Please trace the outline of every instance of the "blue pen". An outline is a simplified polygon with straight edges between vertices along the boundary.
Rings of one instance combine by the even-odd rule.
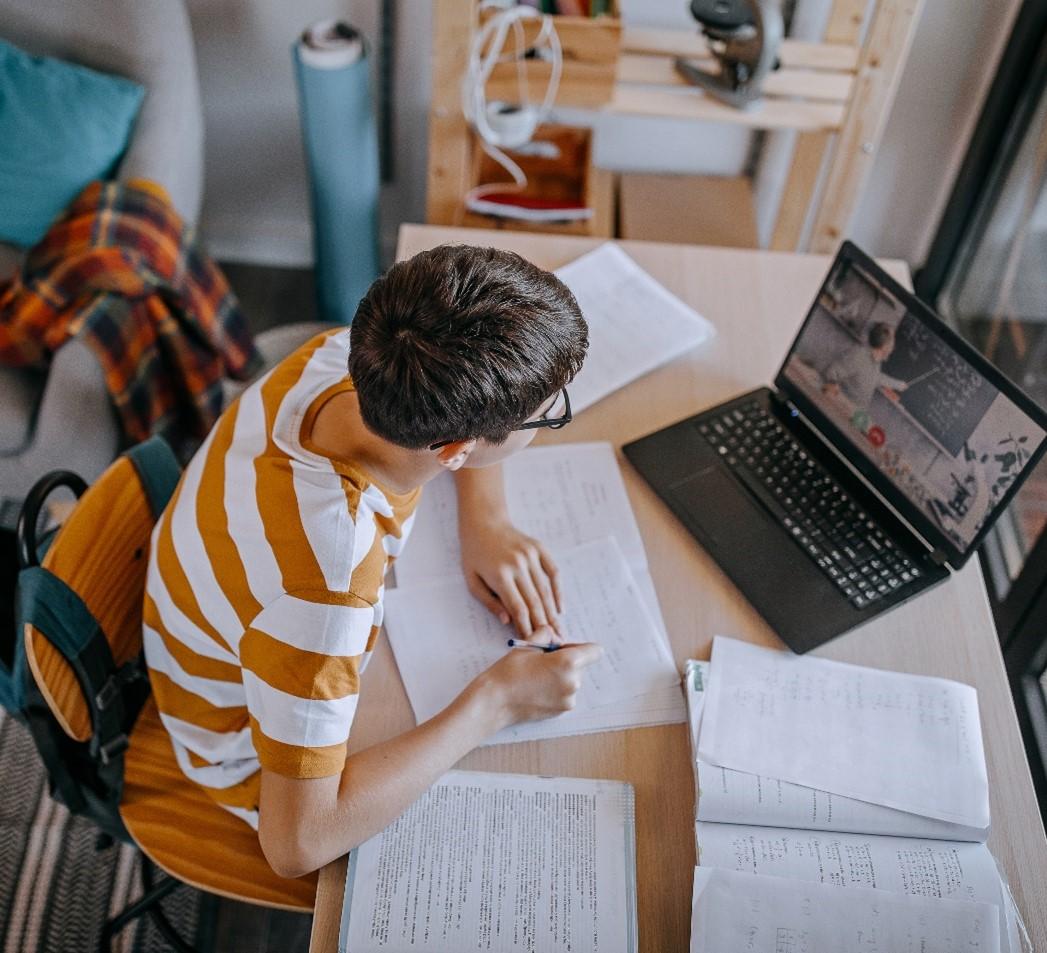
[[[538,649],[544,652],[551,652],[556,651],[564,646],[561,644],[542,644],[529,642],[510,638],[507,643],[509,647],[518,647]]]

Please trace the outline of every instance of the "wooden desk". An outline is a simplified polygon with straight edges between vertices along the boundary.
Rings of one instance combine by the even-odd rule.
[[[551,443],[609,439],[616,447],[751,387],[771,381],[828,268],[828,257],[643,243],[621,243],[639,264],[717,325],[714,341],[645,377],[580,414],[567,429],[538,438]],[[1047,950],[1047,845],[977,559],[952,579],[910,603],[819,649],[818,655],[900,671],[942,676],[970,683],[978,688],[991,792],[992,832],[988,843],[1005,870],[1034,945]],[[694,856],[693,815],[694,793],[685,725],[679,725],[481,749],[462,759],[463,768],[625,779],[636,787],[639,938],[644,953],[677,953],[688,949],[690,896]],[[708,658],[712,636],[721,632],[779,648],[782,643],[622,457],[620,465],[641,532],[676,659]],[[350,743],[355,751],[412,727],[413,718],[387,642],[381,641],[363,681],[361,702]],[[557,268],[598,244],[598,240],[406,225],[400,233],[400,258],[448,240],[513,249],[545,268]],[[313,953],[336,951],[345,869],[344,859],[328,866],[321,874],[312,939]],[[889,266],[900,279],[908,280],[904,264]]]

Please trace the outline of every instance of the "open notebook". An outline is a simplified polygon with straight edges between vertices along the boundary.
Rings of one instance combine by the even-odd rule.
[[[913,949],[1019,953],[1021,928],[1010,893],[985,842],[989,827],[965,825],[709,762],[701,754],[707,715],[710,663],[689,660],[685,670],[685,683],[697,796],[695,834],[700,871],[695,888],[695,906],[710,912],[723,893],[747,898],[766,913],[779,901],[792,911],[783,923],[798,924],[803,902],[817,904],[819,929],[836,929],[834,944],[853,936],[857,910],[865,917],[871,904],[885,891],[910,898],[902,906],[890,906],[893,928],[911,921],[927,932]],[[725,949],[723,910],[705,919],[720,925],[692,934],[692,951]],[[958,922],[966,929],[983,931],[971,945],[949,946]],[[810,884],[847,888],[856,894],[824,889],[811,892]],[[810,748],[809,740],[796,733],[791,748]],[[909,949],[893,945],[884,933],[879,950]],[[898,676],[897,687],[902,691],[913,676]],[[719,688],[729,693],[740,687],[727,680]],[[925,684],[941,691],[940,679],[927,679]],[[945,901],[962,901],[971,907],[961,909]],[[831,950],[866,949],[843,944]],[[753,720],[733,727],[752,730]],[[780,878],[801,882],[786,888]],[[753,947],[775,951],[774,945]],[[875,678],[894,674],[875,672]],[[724,673],[713,671],[713,681]]]
[[[511,726],[488,740],[489,745],[684,721],[685,711],[679,680],[639,531],[612,446],[606,443],[580,443],[528,448],[504,463],[507,505],[515,526],[545,543],[558,562],[565,591],[565,622],[569,641],[599,641],[605,648],[605,657],[586,671],[577,707],[565,716]],[[442,709],[478,674],[505,653],[512,628],[501,624],[469,594],[463,577],[457,531],[457,499],[450,474],[435,478],[425,489],[407,547],[396,564],[396,587],[385,594],[385,626],[411,706],[420,724]]]
[[[495,953],[635,953],[637,947],[634,806],[633,788],[624,782],[451,771],[388,828],[350,853],[339,939],[339,953],[460,953],[468,949]]]

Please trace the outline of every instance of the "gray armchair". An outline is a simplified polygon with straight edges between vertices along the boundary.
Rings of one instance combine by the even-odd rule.
[[[30,53],[53,56],[135,80],[147,90],[129,147],[117,173],[122,180],[143,176],[164,185],[181,216],[190,223],[198,220],[203,186],[203,123],[193,42],[187,11],[180,0],[0,0],[0,36]],[[0,367],[0,499],[19,500],[42,474],[59,467],[74,470],[90,482],[100,474],[118,451],[120,432],[99,365],[87,347],[75,339],[59,349],[47,373]],[[10,277],[23,259],[19,250],[0,243],[0,278]]]

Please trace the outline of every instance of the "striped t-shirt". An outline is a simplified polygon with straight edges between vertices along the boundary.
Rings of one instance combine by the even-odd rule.
[[[406,539],[419,490],[403,496],[385,492],[351,463],[323,456],[309,440],[315,415],[327,400],[353,386],[347,375],[348,332],[341,328],[314,338],[251,387],[225,412],[187,468],[170,503],[154,531],[144,610],[144,647],[155,698],[182,770],[222,805],[257,828],[260,766],[290,778],[317,778],[341,773],[361,675],[381,626],[384,574]]]

